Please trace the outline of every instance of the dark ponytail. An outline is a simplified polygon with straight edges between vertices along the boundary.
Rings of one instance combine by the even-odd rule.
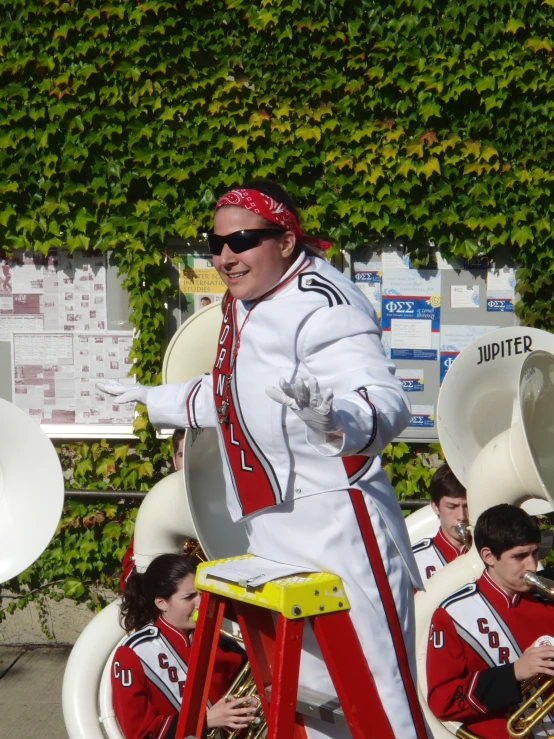
[[[127,580],[124,589],[120,611],[120,620],[124,629],[128,632],[140,629],[157,618],[159,614],[159,610],[155,604],[155,599],[159,597],[167,600],[177,591],[180,581],[189,575],[194,575],[196,571],[196,566],[192,559],[184,555],[174,554],[164,554],[154,558],[144,573],[133,572]]]

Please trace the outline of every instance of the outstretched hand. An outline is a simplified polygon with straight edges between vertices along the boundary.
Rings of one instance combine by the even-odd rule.
[[[139,384],[127,385],[113,381],[105,383],[101,382],[96,384],[96,388],[107,395],[117,396],[120,403],[138,402],[146,406],[148,391],[148,387]]]
[[[282,377],[279,382],[280,389],[273,386],[266,387],[265,392],[273,400],[289,407],[308,427],[317,432],[326,434],[340,432],[343,427],[339,416],[333,407],[334,393],[329,387],[322,394],[317,379],[313,376],[309,376],[307,385],[302,378],[297,378],[294,385],[290,384]]]

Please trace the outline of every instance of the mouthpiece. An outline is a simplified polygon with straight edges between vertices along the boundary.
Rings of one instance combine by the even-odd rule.
[[[554,600],[554,582],[545,578],[538,576],[535,572],[529,571],[525,573],[523,580],[527,583],[526,584],[542,593],[546,597],[551,600]]]
[[[196,623],[198,619],[199,611],[197,610],[195,611],[194,611],[191,617],[191,620],[195,623]]]
[[[469,549],[471,546],[471,538],[469,524],[461,522],[454,527],[457,533],[460,537],[464,545]]]

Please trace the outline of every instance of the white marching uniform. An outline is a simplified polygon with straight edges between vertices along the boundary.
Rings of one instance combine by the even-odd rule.
[[[147,406],[151,422],[158,427],[217,428],[226,484],[226,500],[233,520],[246,519],[251,553],[268,559],[334,573],[342,578],[351,606],[351,616],[395,737],[426,737],[415,688],[413,589],[422,587],[401,510],[378,454],[410,422],[409,406],[390,360],[385,357],[380,340],[380,329],[372,307],[351,281],[323,260],[301,254],[277,285],[257,303],[226,299],[218,351],[214,372],[181,384],[149,388]],[[340,441],[312,431],[291,409],[267,397],[266,386],[278,386],[280,377],[293,384],[297,377],[316,376],[322,390],[333,389],[333,406],[340,417],[345,433]],[[306,628],[299,684],[333,695],[334,690],[310,628]],[[306,720],[308,737],[345,737],[351,734],[330,724]]]

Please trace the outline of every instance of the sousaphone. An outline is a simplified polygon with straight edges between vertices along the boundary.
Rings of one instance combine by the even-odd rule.
[[[6,582],[28,568],[42,553],[54,535],[62,512],[64,497],[64,480],[61,465],[54,446],[38,424],[23,411],[8,401],[0,399],[0,583]]]
[[[520,505],[531,499],[543,501],[550,510],[554,500],[554,337],[546,332],[514,326],[491,332],[473,342],[455,359],[444,380],[439,397],[437,413],[439,438],[446,458],[453,472],[467,489],[470,528],[474,526],[479,514],[491,506],[501,503]],[[426,656],[430,621],[434,611],[446,597],[466,583],[475,581],[482,574],[483,565],[474,545],[470,551],[445,567],[428,581],[425,592],[416,594],[416,652],[420,701],[435,739],[446,739],[452,735],[469,736],[461,724],[454,722],[441,723],[430,712],[427,705]]]
[[[141,505],[136,519],[134,548],[136,569],[143,572],[154,557],[163,553],[181,553],[186,538],[197,538],[208,558],[215,559],[245,553],[248,545],[244,524],[231,521],[225,502],[225,487],[215,428],[185,433],[183,453],[184,471],[171,474],[152,488]],[[113,711],[110,678],[111,655],[125,634],[119,622],[119,599],[100,612],[87,626],[78,639],[70,655],[64,676],[62,701],[65,725],[70,739],[103,739],[102,726],[109,739],[123,739]],[[222,317],[220,304],[214,304],[196,313],[183,324],[169,345],[164,359],[162,375],[164,383],[179,383],[212,371]]]

